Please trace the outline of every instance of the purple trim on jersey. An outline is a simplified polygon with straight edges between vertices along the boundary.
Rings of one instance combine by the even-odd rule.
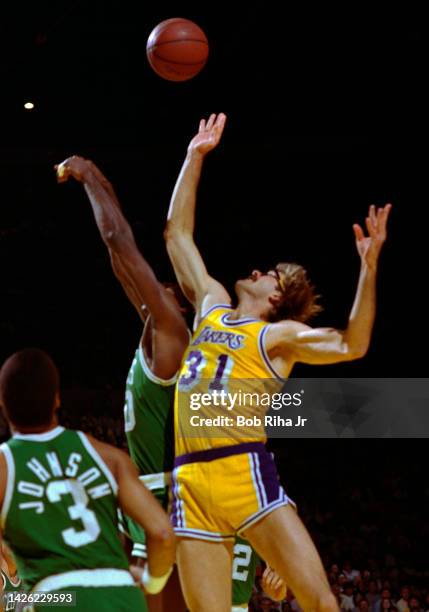
[[[231,310],[233,309],[230,303],[229,305],[223,304],[215,304],[207,310],[204,314],[202,312],[201,315],[200,323],[212,312],[217,309],[223,308],[222,309],[226,308]]]
[[[231,327],[257,322],[261,322],[260,319],[253,318],[249,318],[237,319],[232,321],[228,321],[225,317],[229,317],[229,313],[225,313],[221,318],[221,322],[226,326],[233,326]]]
[[[260,332],[258,342],[260,354],[265,364],[270,372],[278,379],[284,381],[284,380],[275,370],[271,364],[268,356],[265,349],[265,335],[270,325],[266,325]]]
[[[234,455],[256,452],[260,453],[265,451],[266,453],[264,444],[260,442],[249,442],[229,446],[214,448],[202,451],[198,451],[181,455],[175,458],[174,463],[175,468],[185,464],[199,462],[206,462]]]

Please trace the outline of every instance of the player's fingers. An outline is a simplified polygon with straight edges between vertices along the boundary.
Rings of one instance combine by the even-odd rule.
[[[370,205],[369,210],[369,217],[372,224],[375,229],[377,222],[377,218],[376,209],[375,205]]]
[[[216,118],[216,114],[212,113],[210,116],[206,126],[206,130],[208,131],[212,129],[212,128],[215,123]]]
[[[370,218],[371,217],[366,217],[365,221],[366,227],[370,237],[373,237],[374,235],[375,229],[373,223]]]
[[[220,114],[219,114],[214,125],[214,129],[216,130],[217,137],[220,138],[224,129],[225,124],[226,120],[226,115],[222,113]]]
[[[217,117],[216,121],[216,125],[218,125],[223,128],[226,122],[227,117],[226,116],[224,113],[220,113]]]
[[[355,236],[356,240],[359,241],[363,239],[364,239],[364,233],[360,225],[356,224],[353,225],[353,229]]]
[[[205,120],[203,119],[201,119],[199,125],[199,133],[203,132],[205,129]]]
[[[278,590],[283,586],[283,582],[279,575],[274,578],[274,580],[273,585],[276,590]]]
[[[387,222],[390,212],[392,208],[392,204],[388,203],[389,204],[386,204],[382,210],[382,221],[385,228],[387,223]]]
[[[63,163],[60,164],[56,166],[56,170],[57,182],[63,182],[67,181],[69,174],[68,170],[65,164]]]

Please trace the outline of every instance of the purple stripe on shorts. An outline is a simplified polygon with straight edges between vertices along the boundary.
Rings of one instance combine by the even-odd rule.
[[[199,462],[206,462],[234,455],[256,452],[265,454],[266,452],[264,444],[260,442],[248,442],[250,443],[245,443],[222,447],[215,448],[202,451],[198,451],[181,455],[175,458],[174,463],[175,468],[185,464]]]
[[[181,500],[179,499],[178,492],[179,485],[176,476],[173,471],[172,476],[172,480],[173,484],[172,488],[173,498],[171,514],[172,525],[177,528],[183,526],[183,521],[181,515]]]
[[[259,470],[257,464],[257,453],[253,453],[249,455],[251,464],[251,468],[254,481],[256,483],[259,500],[259,506],[264,507],[263,483],[261,481]]]
[[[266,451],[262,453],[258,453],[259,465],[259,472],[262,479],[262,483],[266,496],[266,503],[269,504],[279,499],[281,494],[281,488],[275,464],[271,454]]]

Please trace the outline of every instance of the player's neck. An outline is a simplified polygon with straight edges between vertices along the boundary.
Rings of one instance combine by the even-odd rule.
[[[11,424],[11,429],[14,434],[35,434],[46,433],[54,429],[59,425],[58,419],[55,415],[50,424],[41,426],[23,427],[16,427]]]
[[[239,301],[235,310],[230,314],[230,319],[235,319],[252,318],[256,319],[265,320],[266,305],[257,300],[246,294],[242,295],[244,296],[240,296]]]

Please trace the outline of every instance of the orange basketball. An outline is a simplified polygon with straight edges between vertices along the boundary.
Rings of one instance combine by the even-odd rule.
[[[147,56],[149,63],[155,72],[163,78],[172,81],[182,81],[189,80],[201,71],[207,60],[209,47],[207,37],[200,27],[190,20],[179,18],[172,18],[162,22],[155,27],[149,36],[146,47]]]

